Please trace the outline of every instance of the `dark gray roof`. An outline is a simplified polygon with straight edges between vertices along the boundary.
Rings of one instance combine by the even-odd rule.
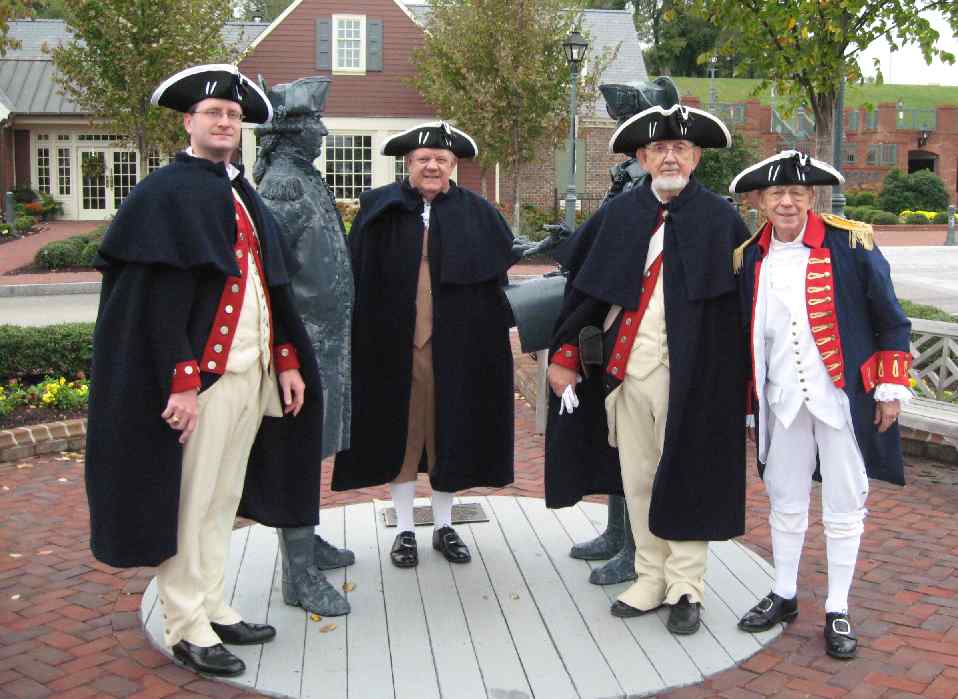
[[[85,113],[58,91],[53,77],[55,71],[50,56],[43,48],[50,49],[69,40],[72,33],[63,20],[20,20],[9,22],[9,37],[21,42],[21,47],[8,50],[5,56],[0,59],[0,113],[4,110],[18,114],[61,114],[68,115]],[[229,22],[223,27],[224,41],[241,52],[269,25],[264,22]]]
[[[642,52],[635,29],[632,12],[628,10],[607,10],[587,9],[581,11],[582,21],[582,28],[589,38],[590,44],[590,54],[597,55],[606,49],[612,51],[619,47],[615,60],[608,66],[602,76],[602,83],[629,83],[648,79]],[[428,2],[404,2],[420,26],[426,26],[432,9]],[[608,118],[603,100],[599,96],[589,116]]]
[[[3,101],[5,107],[10,111],[17,114],[64,114],[68,115],[85,113],[80,110],[68,99],[59,92],[53,78],[55,70],[53,64],[49,59],[39,60],[17,60],[5,59],[0,61],[0,89],[7,98]]]

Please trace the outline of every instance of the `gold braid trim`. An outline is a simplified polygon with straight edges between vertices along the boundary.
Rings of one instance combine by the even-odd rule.
[[[866,250],[870,250],[874,248],[874,235],[873,228],[870,224],[859,221],[851,220],[833,214],[823,213],[821,217],[825,223],[833,227],[848,231],[849,235],[849,247],[854,248],[860,244]]]
[[[732,266],[733,272],[736,276],[741,272],[744,262],[744,249],[757,240],[762,230],[763,226],[759,226],[753,235],[733,250],[732,257]]]

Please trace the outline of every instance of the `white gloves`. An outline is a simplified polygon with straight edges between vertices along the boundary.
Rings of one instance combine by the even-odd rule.
[[[575,392],[573,385],[569,383],[566,387],[560,399],[560,404],[559,413],[560,417],[564,413],[572,414],[574,409],[579,406],[579,400]]]

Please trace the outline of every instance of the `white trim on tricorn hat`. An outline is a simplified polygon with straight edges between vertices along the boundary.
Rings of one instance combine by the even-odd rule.
[[[272,119],[273,111],[269,100],[261,88],[240,72],[236,66],[229,64],[207,64],[187,68],[169,77],[158,86],[151,96],[152,105],[165,107],[182,112],[189,112],[196,103],[208,98],[224,99],[235,102],[243,108],[244,121],[250,123],[265,123]]]
[[[731,193],[742,193],[775,186],[797,185],[806,186],[823,186],[844,184],[845,178],[830,165],[798,151],[790,149],[782,151],[747,168],[734,177],[728,188]]]
[[[667,109],[657,105],[644,110],[624,121],[613,134],[609,143],[609,152],[634,155],[637,149],[655,141],[666,140],[687,140],[698,146],[705,148],[728,148],[731,144],[731,133],[722,121],[708,112],[692,107],[677,104]]]
[[[469,135],[444,121],[436,121],[421,124],[391,136],[383,141],[380,151],[382,155],[403,156],[419,148],[436,148],[449,150],[459,158],[473,158],[477,156],[479,151],[476,143]]]

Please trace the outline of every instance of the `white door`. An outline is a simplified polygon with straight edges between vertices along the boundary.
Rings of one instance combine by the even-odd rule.
[[[134,151],[110,149],[109,154],[110,158],[111,176],[109,183],[111,191],[111,202],[112,209],[111,213],[115,213],[129,193],[138,181],[138,153]]]
[[[82,220],[100,220],[108,218],[110,214],[110,200],[107,185],[107,151],[81,148],[77,150],[80,169],[80,184],[78,218]]]

